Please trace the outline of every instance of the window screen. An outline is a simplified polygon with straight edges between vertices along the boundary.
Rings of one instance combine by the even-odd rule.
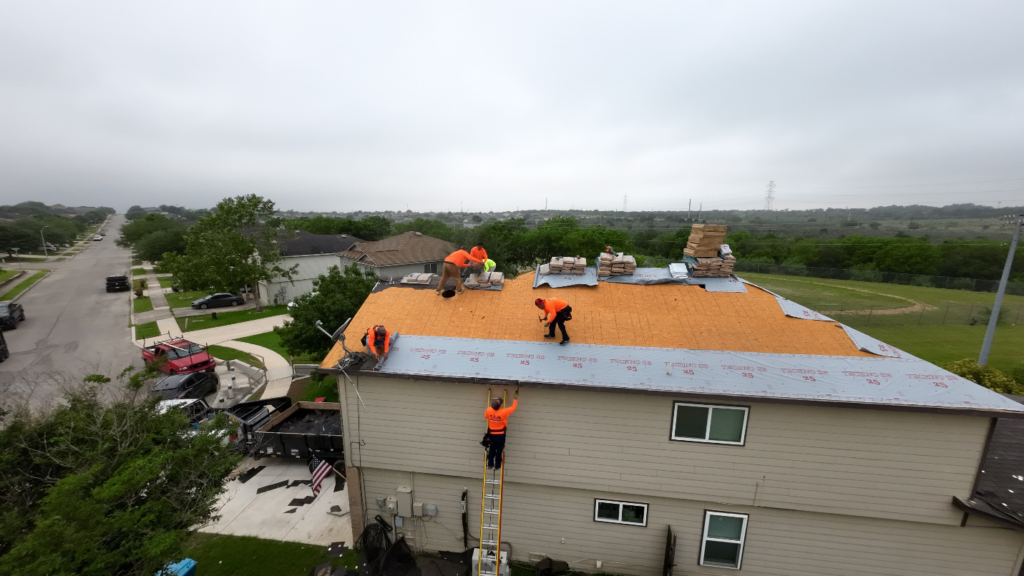
[[[647,504],[602,500],[599,499],[595,501],[595,513],[594,520],[598,522],[603,522],[644,526],[647,524]]]
[[[700,561],[701,565],[739,569],[741,565],[748,515],[736,514],[706,511],[705,515],[704,532],[702,539]]]
[[[745,440],[745,432],[748,408],[680,403],[675,404],[672,428],[672,439],[688,441],[731,444],[743,444]]]

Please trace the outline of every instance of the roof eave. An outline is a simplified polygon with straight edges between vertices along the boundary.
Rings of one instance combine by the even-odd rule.
[[[967,514],[974,514],[1017,530],[1024,531],[1024,523],[1019,522],[1005,516],[991,513],[972,500],[966,500],[962,498],[954,496],[952,500],[953,505]]]

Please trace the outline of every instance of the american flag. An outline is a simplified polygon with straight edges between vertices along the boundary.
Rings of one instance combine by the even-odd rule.
[[[332,469],[331,465],[324,460],[320,459],[315,455],[312,455],[308,465],[312,476],[311,486],[314,497],[318,496],[321,490],[321,485],[325,477],[327,477]]]

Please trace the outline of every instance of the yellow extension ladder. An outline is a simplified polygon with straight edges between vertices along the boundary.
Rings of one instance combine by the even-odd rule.
[[[487,467],[487,452],[485,448],[481,506],[480,534],[479,539],[480,545],[477,556],[477,576],[500,576],[501,556],[500,546],[503,499],[503,481],[505,469],[505,457],[503,452],[500,470],[492,470]],[[488,407],[491,401],[491,393],[488,389]]]

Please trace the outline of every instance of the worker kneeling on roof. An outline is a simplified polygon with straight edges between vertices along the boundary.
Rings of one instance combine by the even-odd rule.
[[[450,254],[445,260],[443,266],[443,272],[436,289],[436,294],[440,295],[442,290],[444,290],[448,279],[453,278],[456,284],[457,293],[461,294],[464,290],[464,287],[461,278],[460,268],[467,268],[470,262],[481,263],[480,259],[473,256],[463,248],[460,249]]]
[[[362,342],[367,346],[367,351],[375,357],[378,362],[386,360],[389,353],[389,346],[392,334],[382,325],[375,325],[369,329],[363,337]]]
[[[560,330],[562,336],[561,345],[569,343],[570,339],[565,328],[565,322],[572,319],[571,313],[572,309],[565,301],[557,298],[539,299],[535,299],[535,305],[544,311],[544,316],[540,319],[544,323],[544,327],[549,327],[549,332],[543,337],[548,338],[555,338],[555,326],[557,325]]]
[[[501,467],[503,460],[503,452],[505,444],[508,417],[516,410],[517,406],[518,389],[515,393],[512,406],[508,408],[502,408],[503,401],[500,397],[492,401],[491,406],[486,409],[485,414],[488,424],[488,432],[490,439],[487,457],[487,467],[497,470]]]

